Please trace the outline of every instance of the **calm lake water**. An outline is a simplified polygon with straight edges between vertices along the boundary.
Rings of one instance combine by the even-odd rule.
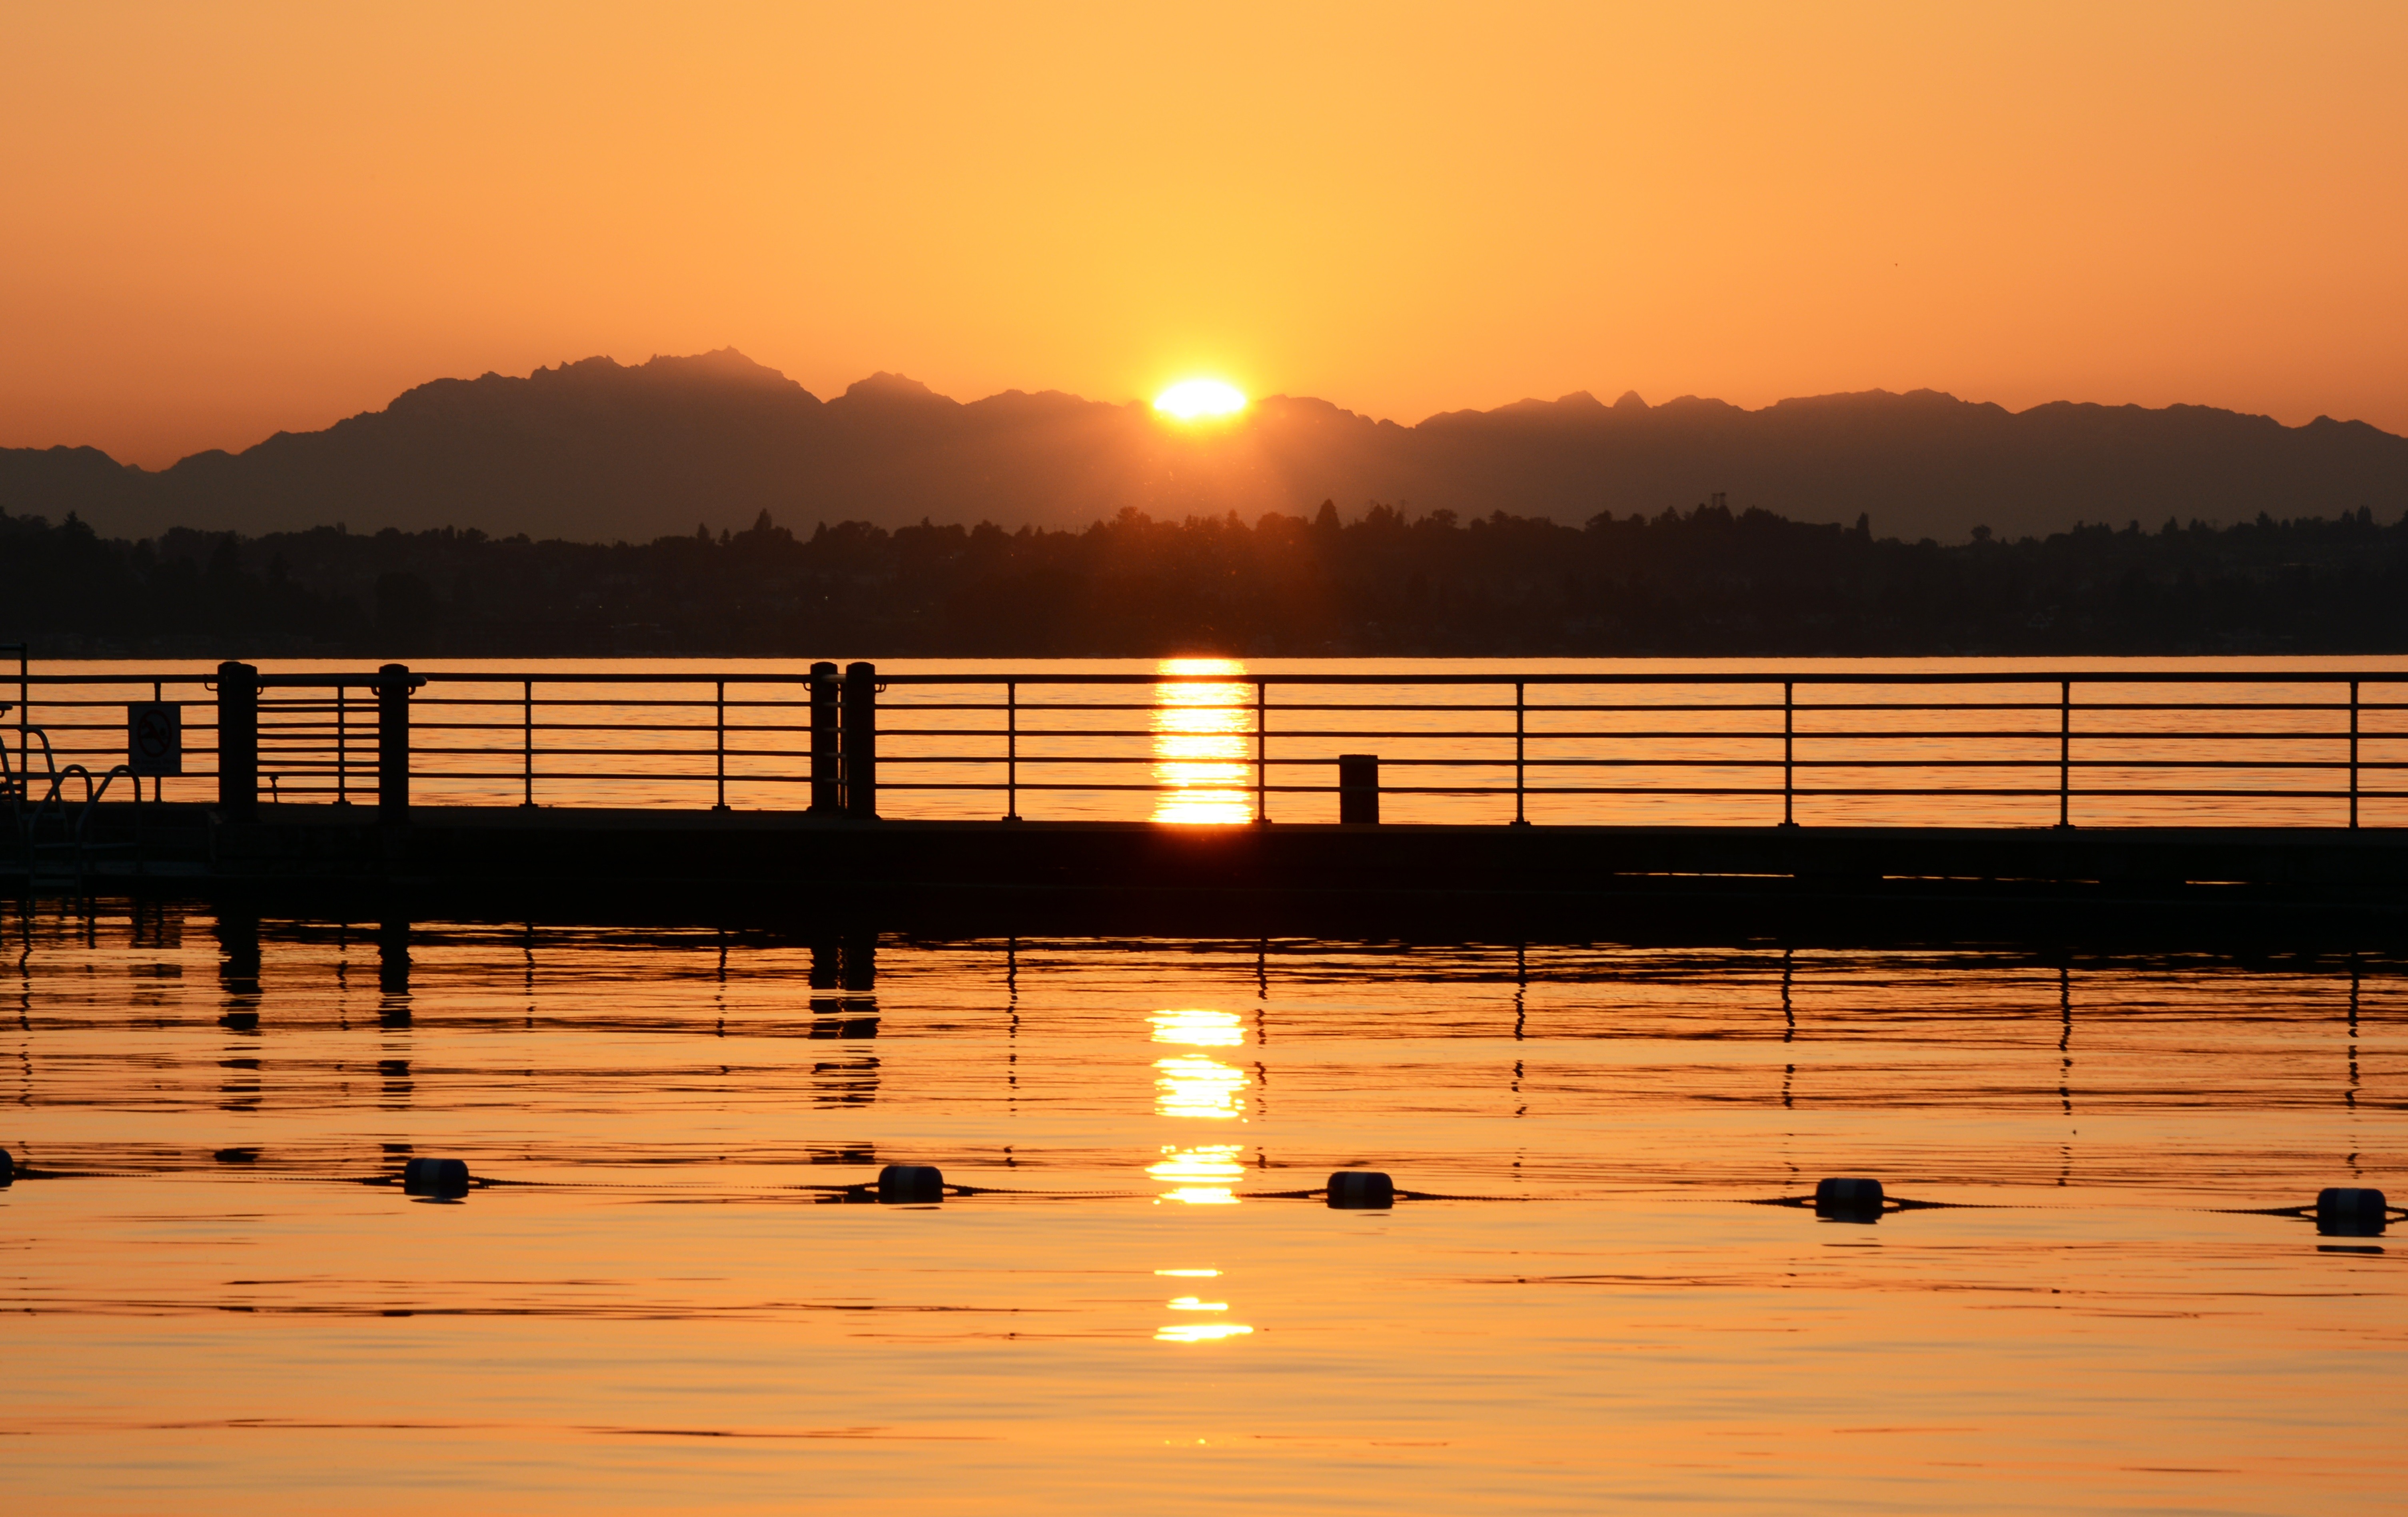
[[[2396,960],[2056,959],[2006,949],[1884,951],[1149,940],[880,941],[838,965],[801,941],[704,929],[420,923],[402,958],[371,924],[269,918],[251,965],[243,926],[197,907],[102,904],[10,913],[0,1141],[37,1172],[0,1193],[0,1452],[12,1511],[1586,1512],[1653,1506],[1698,1512],[2321,1512],[2397,1509],[2408,1477],[2408,1282],[2398,1238],[2321,1239],[2304,1221],[2226,1210],[2301,1203],[2328,1183],[2408,1188],[2408,982]],[[1899,1195],[1957,1204],[1856,1226],[1750,1202],[1800,1195],[1824,1174],[1877,1175]],[[827,1203],[888,1162],[930,1163],[986,1193],[921,1209]],[[1278,1196],[1355,1165],[1439,1195],[1372,1214]],[[410,1153],[462,1156],[489,1185],[452,1204],[372,1183]]]

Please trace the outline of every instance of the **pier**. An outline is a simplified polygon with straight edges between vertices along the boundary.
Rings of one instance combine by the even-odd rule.
[[[2199,922],[2315,919],[2387,932],[2408,904],[2408,675],[2362,670],[1562,671],[1462,674],[1177,668],[1153,674],[906,670],[821,663],[785,672],[415,671],[404,665],[278,673],[234,662],[203,670],[21,675],[6,750],[12,825],[0,881],[22,891],[389,892],[446,909],[541,901],[734,901],[760,910],[1321,910],[1365,918],[1621,920],[1649,913],[1945,916],[1956,923],[2140,913]]]

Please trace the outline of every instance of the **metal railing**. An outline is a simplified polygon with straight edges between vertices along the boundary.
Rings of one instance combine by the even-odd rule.
[[[377,804],[405,816],[412,786],[430,803],[536,806],[673,805],[986,818],[1157,816],[1186,803],[1200,820],[1319,820],[1339,790],[1339,759],[1376,752],[1384,794],[1440,802],[1430,820],[1604,822],[1707,817],[1759,823],[1990,821],[2064,825],[2100,819],[2357,826],[2369,819],[2408,822],[2393,776],[2408,765],[2408,673],[2376,670],[1565,671],[1488,673],[895,671],[818,665],[808,670],[374,672],[27,675],[27,705],[39,706],[64,762],[112,759],[123,747],[104,685],[167,700],[189,690],[208,708],[187,724],[184,772],[156,793],[237,805],[223,759],[248,766],[258,800]]]

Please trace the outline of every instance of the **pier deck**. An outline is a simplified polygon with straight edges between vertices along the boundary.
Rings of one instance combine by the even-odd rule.
[[[1621,908],[1941,909],[1954,914],[2117,911],[2217,915],[2342,913],[2363,924],[2408,923],[2408,830],[2330,828],[1664,827],[1247,823],[1213,826],[1105,822],[846,821],[772,811],[417,807],[406,824],[380,823],[374,808],[285,804],[236,823],[202,806],[146,807],[139,847],[93,853],[85,888],[286,893],[362,889],[488,905],[571,898],[731,899],[767,909],[1111,904],[1140,899],[1245,900],[1354,913],[1583,916]],[[132,807],[111,807],[95,822],[94,837],[134,843]]]

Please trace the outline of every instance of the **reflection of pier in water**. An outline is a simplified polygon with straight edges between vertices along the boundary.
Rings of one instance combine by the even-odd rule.
[[[809,1036],[814,1039],[867,1039],[878,1037],[880,1020],[876,991],[876,934],[856,932],[838,937],[815,937],[810,947],[811,1026]],[[848,1049],[837,1057],[815,1061],[811,1067],[814,1102],[822,1105],[847,1106],[867,1105],[876,1098],[880,1073],[879,1057],[866,1050]],[[817,994],[829,991],[841,992],[834,995]]]
[[[1442,1110],[1544,1123],[1640,1098],[1770,1109],[1767,1152],[1813,1166],[1818,1134],[1847,1114],[1889,1106],[1993,1109],[2027,1123],[2029,1178],[2070,1187],[2097,1181],[2114,1160],[2112,1132],[2135,1103],[2208,1105],[2226,1098],[2233,1068],[2199,1064],[2184,1030],[2192,1015],[2268,1028],[2282,1049],[2243,1082],[2275,1107],[2328,1109],[2333,1172],[2381,1179],[2380,1124],[2396,1109],[2401,961],[2386,952],[2156,957],[2033,949],[1651,948],[1533,943],[1423,945],[1265,940],[911,939],[854,931],[619,930],[446,922],[262,920],[256,909],[192,915],[166,902],[19,912],[20,1036],[0,1094],[27,1110],[78,1104],[96,1072],[118,1068],[152,1099],[202,1114],[200,1151],[266,1169],[294,1158],[262,1134],[349,1111],[339,1143],[356,1165],[359,1139],[430,1144],[429,1114],[549,1100],[882,1109],[890,1122],[939,1099],[1053,1117],[1111,1068],[1107,1107],[1139,1121],[1117,1152],[1083,1151],[1102,1184],[1181,1205],[1226,1206],[1295,1184],[1299,1129],[1333,1109],[1325,1038],[1365,1034],[1349,984],[1394,984],[1411,1014],[1372,1036],[1485,1039],[1397,1073]],[[1033,1126],[987,1150],[997,1166],[1059,1166]],[[1684,1086],[1691,1039],[1754,1048]],[[979,1165],[927,1128],[909,1128],[893,1141],[938,1146],[889,1157]],[[1068,1032],[1097,1062],[1070,1073],[1033,1053]],[[1117,997],[1109,1023],[1063,1019],[1066,995]],[[868,1163],[861,1133],[826,1133],[827,1164]],[[1280,1047],[1281,1124],[1266,1122],[1264,1055]],[[911,1039],[879,1055],[885,1011],[909,1011]],[[122,1027],[128,1038],[60,1050]]]

